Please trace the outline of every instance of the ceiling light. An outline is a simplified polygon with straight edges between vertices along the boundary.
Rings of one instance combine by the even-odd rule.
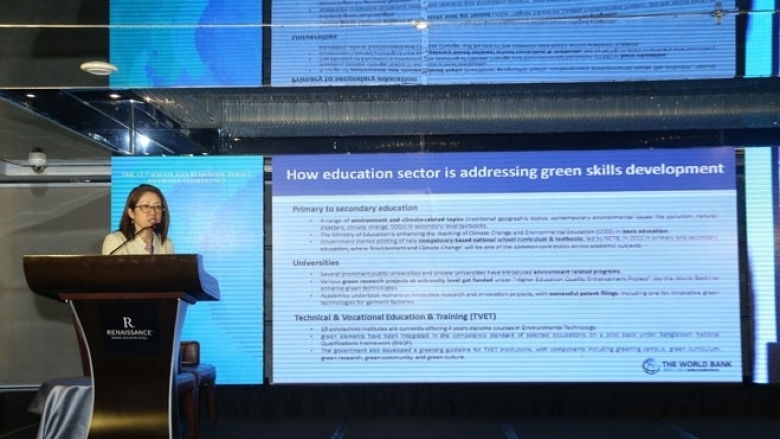
[[[112,99],[118,99],[122,96],[116,93],[112,93],[108,96]]]
[[[416,29],[421,30],[427,29],[429,26],[429,22],[428,22],[424,20],[413,20],[412,24],[414,25]]]
[[[145,151],[149,145],[151,141],[152,140],[148,137],[142,134],[137,134],[136,137],[136,141],[139,146]]]
[[[86,62],[80,65],[81,70],[93,75],[102,76],[106,76],[114,73],[119,69],[114,65],[106,62],[100,61],[89,61],[91,62]]]

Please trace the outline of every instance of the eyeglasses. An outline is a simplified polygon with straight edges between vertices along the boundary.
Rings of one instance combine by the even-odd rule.
[[[164,212],[165,208],[161,205],[155,205],[143,204],[141,205],[137,205],[136,208],[142,210],[140,211],[144,213],[148,213],[152,210],[153,210],[158,213]]]

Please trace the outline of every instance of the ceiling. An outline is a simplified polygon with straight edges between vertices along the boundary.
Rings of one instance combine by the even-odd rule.
[[[328,152],[451,150],[508,146],[514,149],[575,146],[596,142],[609,146],[663,145],[681,137],[691,140],[703,136],[702,143],[754,144],[777,138],[775,131],[780,127],[780,83],[774,78],[751,80],[695,81],[651,83],[430,87],[385,87],[294,89],[247,88],[241,89],[150,89],[128,90],[90,89],[20,89],[0,90],[7,130],[8,120],[21,119],[28,127],[34,121],[47,129],[56,124],[115,155],[152,154],[262,154]]]

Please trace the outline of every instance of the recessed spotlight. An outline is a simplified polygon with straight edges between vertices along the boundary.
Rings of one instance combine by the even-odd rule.
[[[112,99],[118,99],[122,96],[121,95],[116,93],[112,93],[108,96]]]
[[[84,71],[93,75],[102,76],[106,76],[115,73],[119,69],[114,65],[106,62],[100,61],[89,61],[91,62],[86,62],[80,65],[80,69]]]
[[[31,93],[27,93],[29,94],[26,94],[26,97],[31,99],[36,98],[36,95]]]

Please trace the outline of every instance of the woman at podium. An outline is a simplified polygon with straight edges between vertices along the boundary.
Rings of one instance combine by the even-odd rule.
[[[128,195],[118,229],[105,237],[102,247],[102,255],[113,255],[174,254],[174,249],[173,243],[167,236],[169,221],[168,205],[165,197],[158,187],[147,184],[142,184],[132,189]]]

